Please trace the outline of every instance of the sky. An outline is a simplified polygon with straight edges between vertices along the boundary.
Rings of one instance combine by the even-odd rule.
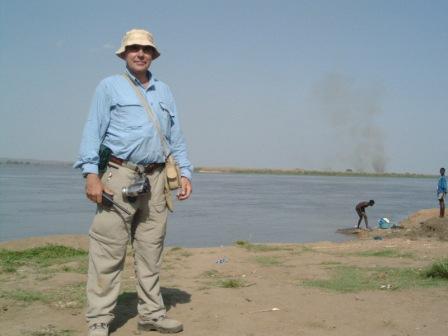
[[[70,1],[43,0],[37,1],[0,1],[0,157],[76,161],[82,132],[95,87],[104,77],[124,72],[124,62],[114,55],[124,33],[133,28],[143,28],[153,33],[162,56],[151,64],[152,73],[170,86],[175,97],[182,128],[188,145],[190,159],[195,166],[211,166],[371,171],[429,173],[436,174],[441,166],[448,166],[447,134],[448,86],[448,1],[382,0],[303,0],[151,1],[84,0]]]

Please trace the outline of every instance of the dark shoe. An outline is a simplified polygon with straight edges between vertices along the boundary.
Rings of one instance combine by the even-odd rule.
[[[91,325],[90,324],[88,331],[88,336],[108,336],[109,334],[109,327],[107,323],[95,323]]]
[[[143,331],[152,331],[156,330],[162,333],[175,333],[179,332],[183,330],[183,326],[180,322],[173,319],[170,319],[165,316],[160,317],[155,319],[150,319],[146,320],[142,319],[139,319],[138,324],[138,330]]]

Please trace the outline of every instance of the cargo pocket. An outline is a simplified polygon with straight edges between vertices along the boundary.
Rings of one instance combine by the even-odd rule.
[[[136,173],[126,168],[116,168],[113,166],[108,165],[106,170],[101,179],[104,186],[111,190],[116,194],[121,194],[122,188],[132,183],[135,177]]]
[[[136,173],[126,168],[121,167],[117,168],[108,165],[106,170],[101,179],[103,185],[114,193],[113,198],[115,202],[122,206],[132,214],[136,212],[135,204],[131,203],[125,198],[123,198],[122,193],[122,188],[131,184],[135,177]],[[105,208],[106,210],[110,210],[112,208],[118,212],[125,217],[129,217],[123,211],[112,205],[109,209]]]

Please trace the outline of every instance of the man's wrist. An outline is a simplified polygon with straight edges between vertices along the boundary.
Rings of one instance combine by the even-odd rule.
[[[98,174],[98,165],[93,164],[89,163],[86,163],[82,165],[82,173],[85,178],[88,174],[94,173],[92,174]]]

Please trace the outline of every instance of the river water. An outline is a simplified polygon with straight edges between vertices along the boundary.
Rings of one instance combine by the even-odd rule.
[[[353,209],[357,202],[372,199],[376,202],[375,206],[366,210],[373,227],[379,218],[386,217],[397,223],[416,210],[438,206],[435,193],[436,180],[420,178],[309,176],[240,174],[210,174],[198,173],[193,176],[194,193],[189,201],[175,202],[176,211],[170,215],[166,242],[168,246],[201,247],[229,245],[239,239],[257,243],[268,242],[288,242],[343,241],[351,238],[337,233],[336,229],[353,227],[358,219]],[[84,182],[79,172],[66,165],[26,165],[0,164],[0,241],[55,234],[87,234],[96,207],[84,196]]]

